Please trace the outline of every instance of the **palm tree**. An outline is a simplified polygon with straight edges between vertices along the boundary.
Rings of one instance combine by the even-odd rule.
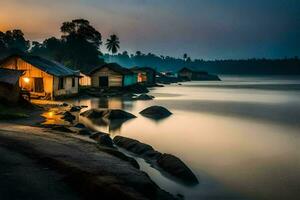
[[[109,39],[108,38],[106,42],[106,46],[109,52],[110,51],[111,51],[113,55],[114,54],[117,53],[119,48],[120,48],[119,44],[120,44],[119,38],[114,34],[112,35],[111,35]]]
[[[187,57],[188,57],[187,53],[184,53],[183,58],[186,62]]]

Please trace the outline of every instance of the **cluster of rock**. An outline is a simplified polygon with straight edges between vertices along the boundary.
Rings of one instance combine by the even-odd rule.
[[[147,144],[142,143],[136,140],[128,138],[121,136],[118,136],[114,137],[113,142],[118,146],[143,158],[148,162],[152,164],[154,167],[159,168],[171,175],[175,177],[179,180],[186,184],[192,185],[200,183],[198,181],[198,180],[191,170],[185,165],[185,163],[175,156],[174,155],[161,153],[157,151],[151,146]]]
[[[96,141],[100,146],[113,149],[114,151],[110,150],[110,153],[117,154],[128,161],[132,162],[138,168],[138,164],[134,161],[130,160],[129,158],[116,150],[115,145],[135,154],[136,155],[143,158],[153,166],[158,169],[171,175],[186,184],[197,184],[198,180],[191,170],[178,158],[172,155],[158,152],[152,146],[140,142],[136,140],[120,136],[116,136],[112,140],[109,134],[101,132],[94,132],[89,129],[82,123],[76,123],[78,124],[68,126],[64,125],[48,125],[47,127],[52,129],[52,130],[69,133],[75,133],[80,135],[87,136]],[[135,115],[119,109],[91,109],[79,114],[82,116],[91,119],[89,120],[112,121],[119,121],[123,122],[137,117]],[[154,119],[161,119],[170,116],[172,113],[164,107],[158,106],[152,106],[140,112],[141,115]],[[73,122],[76,118],[71,112],[78,112],[83,108],[80,106],[73,106],[70,110],[63,113],[63,119],[69,122]]]

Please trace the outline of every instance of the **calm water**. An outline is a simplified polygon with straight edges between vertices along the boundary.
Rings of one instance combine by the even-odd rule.
[[[152,101],[122,101],[118,99],[102,100],[96,99],[83,99],[71,102],[80,105],[86,105],[90,108],[120,108],[135,114],[137,118],[126,122],[120,127],[116,126],[104,127],[93,125],[95,129],[108,132],[113,136],[120,135],[132,138],[151,145],[159,151],[173,154],[181,158],[195,173],[201,182],[197,187],[188,188],[160,175],[160,173],[141,162],[144,170],[163,188],[175,194],[180,192],[188,199],[300,199],[300,77],[222,77],[224,81],[220,82],[192,82],[179,85],[172,85],[151,90],[151,95],[157,97]],[[141,110],[152,105],[161,105],[173,112],[173,116],[161,121],[153,121],[138,114]]]

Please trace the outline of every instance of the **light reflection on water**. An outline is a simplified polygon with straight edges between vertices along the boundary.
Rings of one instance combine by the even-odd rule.
[[[115,98],[109,100],[89,99],[83,99],[71,102],[78,105],[86,105],[90,108],[102,108],[123,109],[134,114],[138,117],[125,123],[118,127],[109,127],[93,126],[98,130],[109,132],[113,135],[117,134],[136,139],[149,144],[159,151],[173,154],[179,157],[191,167],[198,177],[201,183],[195,188],[188,188],[157,178],[156,171],[148,171],[156,182],[160,183],[167,190],[184,194],[189,199],[197,199],[201,197],[205,199],[233,199],[237,196],[248,197],[256,199],[295,199],[300,193],[300,152],[298,148],[300,144],[299,132],[300,128],[300,94],[299,79],[276,80],[270,79],[229,79],[222,82],[198,83],[185,83],[181,86],[175,85],[153,89],[150,94],[157,97],[152,101],[125,101]],[[171,117],[158,122],[145,118],[138,114],[142,110],[151,105],[159,105],[167,107],[174,113]],[[226,192],[226,188],[234,193]],[[265,90],[262,85],[266,85]]]

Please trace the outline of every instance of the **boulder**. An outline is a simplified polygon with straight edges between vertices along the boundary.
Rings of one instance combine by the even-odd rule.
[[[71,133],[73,133],[73,131],[67,127],[63,125],[54,125],[56,126],[52,126],[51,129],[57,131]]]
[[[78,124],[74,125],[74,127],[83,129],[87,127],[85,125],[81,123],[76,123]]]
[[[100,135],[98,142],[99,144],[105,146],[109,147],[113,147],[113,141],[108,134],[106,134],[101,136]]]
[[[152,106],[150,107],[149,107],[140,112],[140,114],[146,117],[158,120],[161,119],[165,118],[171,115],[172,113],[168,110],[165,108],[161,106]]]
[[[191,170],[178,158],[170,154],[162,154],[157,161],[158,166],[170,174],[174,176],[183,182],[191,185],[198,184],[199,182],[198,180]]]
[[[65,115],[61,118],[64,119],[66,121],[70,122],[71,123],[77,118],[68,111],[67,111],[62,115]]]
[[[81,115],[90,119],[104,118],[106,119],[113,120],[122,119],[130,119],[135,118],[137,117],[132,114],[127,112],[119,109],[110,109],[100,110],[93,109],[86,111],[81,114]]]
[[[101,132],[97,132],[95,133],[94,133],[91,135],[89,137],[94,140],[99,141],[100,137],[104,135],[107,135],[107,133]]]
[[[136,140],[128,138],[121,136],[117,136],[113,138],[113,142],[118,146],[127,150],[131,152],[149,159],[153,159],[160,156],[161,154],[153,149],[153,147],[147,144],[142,143]]]
[[[92,135],[92,133],[89,129],[85,128],[86,129],[82,129],[78,131],[78,134],[86,136],[88,136]]]
[[[64,102],[64,103],[61,104],[61,106],[65,107],[69,106],[69,104]]]
[[[71,106],[70,112],[79,112],[82,108],[83,107],[77,106],[73,106],[72,108]]]
[[[142,94],[138,96],[134,99],[139,100],[153,100],[154,96],[149,95],[145,94]]]
[[[172,155],[168,154],[163,154],[153,149],[153,147],[147,144],[142,143],[134,139],[127,138],[122,136],[117,136],[113,138],[114,144],[129,151],[143,158],[153,166],[158,169],[163,171],[173,176],[178,180],[185,184],[190,185],[194,185],[199,183],[198,180],[191,170],[178,158]]]

